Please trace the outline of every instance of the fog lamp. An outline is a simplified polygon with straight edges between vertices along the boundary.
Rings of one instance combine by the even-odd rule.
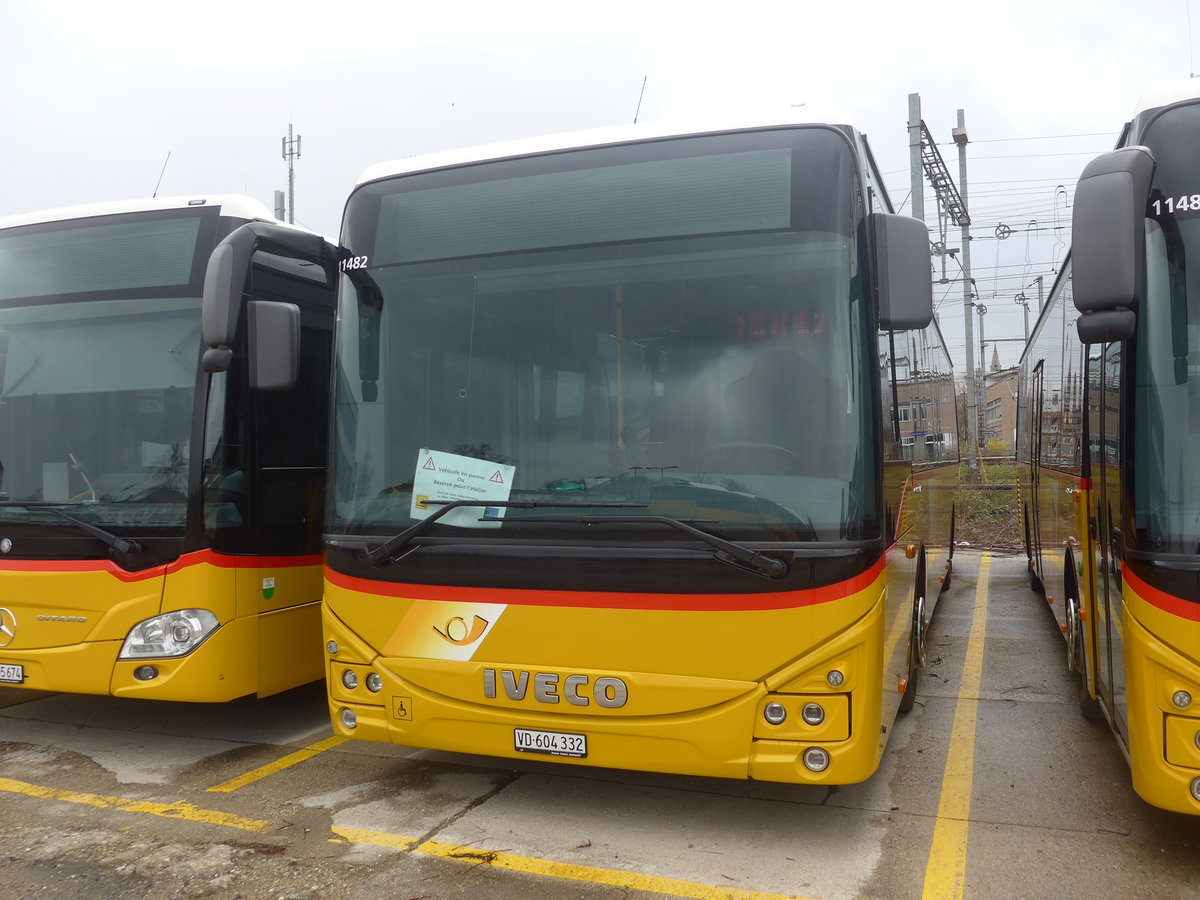
[[[763,710],[764,719],[770,724],[775,725],[780,725],[786,720],[787,716],[786,710],[782,704],[777,702],[771,702]]]
[[[1200,777],[1192,779],[1190,786],[1190,791],[1193,798],[1200,801]]]
[[[813,772],[822,772],[828,767],[830,760],[828,753],[823,748],[813,747],[806,750],[803,755],[803,762],[808,769]]]
[[[136,679],[142,681],[150,681],[157,677],[159,673],[157,668],[153,666],[145,665],[137,668],[133,674]]]
[[[357,725],[357,717],[355,712],[351,709],[347,708],[343,708],[339,716],[344,727],[351,730],[355,729]]]

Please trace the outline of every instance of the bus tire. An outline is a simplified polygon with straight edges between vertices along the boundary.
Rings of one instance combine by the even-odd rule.
[[[955,542],[956,505],[952,503],[950,515],[949,538],[949,551],[946,569],[946,573],[942,581],[941,588],[942,592],[950,588],[953,574],[953,559]]]
[[[1082,613],[1077,584],[1073,554],[1068,550],[1064,563],[1066,570],[1064,585],[1066,597],[1067,639],[1067,671],[1078,676],[1078,698],[1080,711],[1085,720],[1094,722],[1102,719],[1102,712],[1099,700],[1091,696],[1088,684],[1088,670]]]
[[[1090,722],[1099,722],[1103,717],[1099,700],[1091,696],[1088,687],[1086,677],[1081,677],[1079,684],[1079,703],[1080,711],[1084,719]]]
[[[1082,630],[1082,624],[1078,599],[1073,592],[1069,592],[1066,599],[1067,671],[1073,674],[1082,674],[1082,655],[1083,651]]]
[[[925,578],[926,570],[924,554],[922,550],[914,594],[908,656],[908,672],[905,689],[898,710],[907,714],[914,707],[917,695],[917,684],[919,676],[926,666],[926,641],[927,623],[925,617]]]

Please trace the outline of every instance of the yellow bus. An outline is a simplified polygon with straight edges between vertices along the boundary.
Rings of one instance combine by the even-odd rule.
[[[326,540],[325,643],[331,717],[338,735],[442,750],[581,765],[792,782],[853,783],[875,772],[898,709],[914,701],[927,621],[945,554],[926,548],[937,492],[917,492],[913,471],[957,455],[949,361],[932,317],[928,234],[922,222],[893,214],[863,137],[843,117],[677,128],[643,125],[406,160],[369,169],[348,199],[343,225]]]
[[[1081,671],[1080,698],[1084,715],[1108,722],[1130,764],[1134,789],[1149,803],[1170,810],[1200,815],[1200,331],[1200,288],[1187,268],[1186,253],[1200,251],[1200,169],[1194,153],[1200,137],[1200,84],[1184,80],[1147,91],[1113,151],[1088,163],[1075,190],[1071,257],[1058,278],[1021,361],[1019,441],[1032,584],[1043,593],[1066,639],[1068,668]]]
[[[265,206],[242,196],[213,196],[91,205],[0,219],[0,687],[186,701],[222,701],[247,695],[269,695],[322,677],[320,627],[320,525],[323,512],[334,292],[322,263],[326,241],[275,221]],[[233,254],[246,275],[233,304],[202,297],[206,269]],[[304,262],[267,253],[277,233],[315,257]],[[214,255],[214,247],[249,222],[259,237]]]

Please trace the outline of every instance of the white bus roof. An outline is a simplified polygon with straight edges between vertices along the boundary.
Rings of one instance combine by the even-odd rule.
[[[1193,99],[1200,97],[1200,79],[1190,78],[1163,83],[1150,88],[1141,96],[1134,113],[1135,117],[1146,111]]]
[[[200,207],[220,206],[224,215],[246,219],[276,221],[272,211],[260,202],[247,196],[232,194],[220,194],[199,197],[193,196],[155,198],[97,203],[39,211],[0,218],[0,229],[49,222],[127,213]]]
[[[383,178],[474,163],[519,157],[563,150],[631,143],[660,138],[710,134],[794,125],[815,124],[856,126],[848,112],[838,107],[826,106],[802,106],[789,108],[783,112],[734,119],[666,121],[631,124],[523,139],[423,155],[380,163],[367,168],[360,177],[356,186]]]

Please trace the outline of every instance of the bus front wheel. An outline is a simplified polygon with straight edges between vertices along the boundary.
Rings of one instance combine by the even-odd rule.
[[[919,567],[917,594],[913,600],[912,617],[908,655],[908,672],[905,690],[900,703],[899,710],[906,713],[914,707],[917,694],[917,683],[920,672],[924,670],[927,661],[926,650],[926,639],[927,624],[925,618],[924,560],[922,555],[922,563]]]

